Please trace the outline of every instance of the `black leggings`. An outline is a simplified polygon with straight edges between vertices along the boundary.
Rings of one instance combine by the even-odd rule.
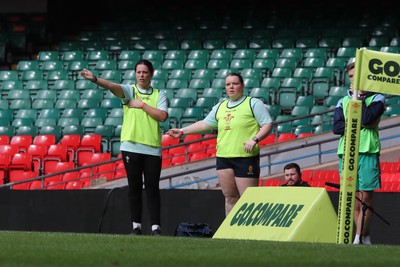
[[[131,218],[132,222],[142,223],[142,205],[143,179],[144,181],[144,187],[147,204],[147,208],[149,215],[150,225],[156,224],[161,225],[160,212],[160,192],[159,185],[162,161],[160,156],[155,156],[143,154],[121,151],[128,179],[129,193],[129,201],[131,213]]]

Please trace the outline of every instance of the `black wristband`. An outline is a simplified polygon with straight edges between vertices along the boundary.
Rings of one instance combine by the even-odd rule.
[[[93,80],[92,78],[91,82],[96,83],[97,82],[97,78],[94,74],[93,76]]]

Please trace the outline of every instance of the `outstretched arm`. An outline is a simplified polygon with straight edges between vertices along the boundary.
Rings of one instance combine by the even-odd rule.
[[[183,135],[186,134],[200,133],[214,128],[212,127],[207,124],[202,120],[194,123],[181,129],[175,128],[170,129],[166,134],[167,134],[174,138],[178,138]]]
[[[101,87],[109,90],[116,96],[120,98],[124,98],[124,95],[122,87],[118,84],[113,82],[108,81],[108,80],[96,77],[90,70],[84,69],[80,72],[80,75],[84,78],[89,80]]]

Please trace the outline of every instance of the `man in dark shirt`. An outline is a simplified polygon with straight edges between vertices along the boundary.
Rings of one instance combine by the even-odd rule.
[[[306,182],[302,180],[301,175],[301,170],[299,165],[295,163],[288,163],[284,168],[284,176],[286,183],[281,186],[303,186],[310,187],[310,185]]]

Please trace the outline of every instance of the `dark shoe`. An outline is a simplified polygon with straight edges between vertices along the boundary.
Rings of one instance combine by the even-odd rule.
[[[142,230],[139,228],[134,228],[132,232],[130,233],[133,235],[142,235]]]
[[[160,228],[156,228],[158,229],[153,230],[151,233],[152,236],[156,236],[161,235],[161,231]]]

